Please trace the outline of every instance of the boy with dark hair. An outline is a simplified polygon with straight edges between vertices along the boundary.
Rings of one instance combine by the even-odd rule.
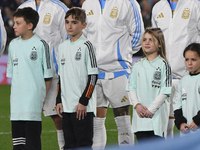
[[[86,16],[84,9],[74,7],[67,12],[65,18],[65,25],[67,32],[71,37],[60,45],[58,50],[59,54],[58,61],[58,67],[59,65],[58,73],[60,76],[60,81],[58,94],[57,99],[57,112],[63,119],[63,129],[64,133],[65,143],[64,149],[68,149],[82,147],[91,147],[93,142],[93,115],[95,111],[96,103],[96,93],[94,89],[97,80],[97,76],[98,72],[94,48],[90,41],[87,40],[82,34],[82,30],[86,27],[87,23],[85,21]]]
[[[40,38],[45,40],[49,46],[50,51],[53,57],[53,62],[54,74],[50,88],[47,96],[46,97],[46,102],[43,108],[43,112],[44,116],[49,117],[53,120],[55,126],[57,131],[57,139],[59,147],[59,150],[63,150],[64,143],[64,139],[62,127],[62,118],[59,117],[56,111],[56,101],[57,91],[58,77],[57,73],[58,69],[57,61],[58,57],[58,47],[60,43],[64,42],[64,40],[66,40],[68,36],[65,27],[65,22],[64,18],[66,13],[68,9],[66,5],[59,0],[28,0],[19,6],[19,8],[30,7],[37,11],[39,15],[39,21],[37,26],[35,30],[34,31]]]
[[[39,15],[36,11],[29,7],[23,9],[19,9],[13,14],[14,20],[14,26],[13,26],[16,36],[20,36],[10,42],[9,49],[7,69],[7,77],[12,78],[11,89],[10,103],[11,107],[11,113],[10,118],[12,126],[13,150],[41,150],[41,141],[40,137],[41,133],[41,114],[45,98],[51,84],[51,80],[53,76],[52,59],[49,51],[49,47],[47,43],[36,35],[33,34],[33,30],[37,25],[39,19]]]

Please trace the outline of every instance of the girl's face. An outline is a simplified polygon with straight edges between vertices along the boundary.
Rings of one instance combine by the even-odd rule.
[[[142,44],[142,48],[143,50],[147,55],[152,54],[157,54],[157,51],[156,47],[159,47],[158,40],[150,34],[149,33],[145,33],[143,39]]]
[[[188,70],[191,74],[195,74],[200,72],[200,57],[197,52],[189,50],[190,51],[186,51],[185,54],[185,63]]]

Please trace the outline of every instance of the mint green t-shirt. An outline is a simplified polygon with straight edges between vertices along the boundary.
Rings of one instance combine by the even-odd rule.
[[[134,63],[128,83],[126,91],[136,91],[137,96],[139,103],[148,108],[156,98],[159,94],[170,95],[171,91],[171,69],[169,65],[166,60],[165,60],[161,57],[159,56],[152,61],[148,61],[146,57],[139,60]],[[156,135],[163,136],[163,134],[166,128],[169,115],[168,114],[169,104],[167,99],[155,113],[152,119],[150,118],[140,118],[137,113],[135,109],[133,110],[132,129],[133,132],[144,131],[154,131],[155,136]]]
[[[187,124],[190,125],[193,121],[193,119],[192,118],[197,115],[198,111],[200,111],[200,74],[192,76],[191,75],[187,75],[182,78],[179,84],[178,89],[176,92],[174,100],[175,104],[173,105],[174,109],[175,110],[183,108],[182,109],[183,115],[187,120]]]
[[[22,120],[41,121],[41,115],[43,104],[46,94],[46,89],[45,82],[44,78],[49,78],[53,77],[53,73],[52,58],[49,49],[48,45],[45,41],[40,39],[36,34],[28,40],[23,40],[19,37],[11,41],[9,48],[8,60],[7,69],[7,77],[12,78],[11,89],[10,102],[11,110],[10,108],[11,113],[10,118],[12,120]]]
[[[82,35],[77,41],[71,43],[70,38],[59,45],[58,70],[58,74],[60,75],[61,89],[61,97],[62,101],[63,109],[64,112],[71,113],[75,112],[76,106],[78,105],[80,97],[81,97],[86,87],[88,79],[88,75],[94,74],[98,74],[97,64],[95,54],[95,50],[93,46],[90,41],[89,41]],[[96,106],[96,93],[95,88],[92,95],[92,96],[89,101],[87,108],[87,112],[95,112]]]

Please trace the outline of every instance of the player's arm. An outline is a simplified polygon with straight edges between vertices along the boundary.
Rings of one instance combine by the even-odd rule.
[[[63,41],[59,41],[61,42],[65,41],[69,36],[67,33],[65,26],[65,18],[64,20],[65,16],[65,15],[68,9],[67,6],[64,7],[60,9],[62,10],[58,11],[57,19],[58,19],[59,28],[59,32],[61,36],[62,40]]]
[[[82,30],[84,36],[87,38],[88,28],[88,26],[86,26],[86,28]],[[84,1],[82,5],[82,9],[86,10],[86,6],[87,4],[86,3],[88,2]],[[87,14],[86,17],[86,21],[88,24],[87,19]]]
[[[128,30],[129,33],[131,37],[132,50],[133,54],[139,51],[141,47],[142,36],[144,32],[144,24],[142,19],[140,7],[138,3],[136,2],[138,1],[131,1],[127,3],[128,7],[126,18],[126,23]]]
[[[3,53],[5,49],[7,37],[6,31],[4,27],[4,23],[1,15],[1,9],[0,12],[0,38],[1,36],[0,44],[0,58]]]
[[[181,124],[186,123],[187,123],[187,121],[185,117],[184,117],[182,112],[182,108],[178,109],[177,108],[174,112],[175,122],[175,124],[178,130],[179,129],[180,131]]]
[[[196,115],[192,118],[193,120],[194,121],[190,124],[189,129],[195,131],[198,127],[199,125],[200,127],[200,111],[198,111],[197,115]]]
[[[99,75],[95,74],[91,74],[93,75],[88,75],[88,79],[86,87],[79,100],[79,103],[76,108],[77,116],[78,119],[81,120],[79,119],[84,119],[84,116],[87,114],[86,109],[90,98],[91,98],[95,85],[97,81],[97,76]]]
[[[62,103],[61,98],[61,89],[60,78],[59,76],[59,81],[57,87],[57,91],[56,104],[56,110],[58,115],[62,118],[62,115],[61,114],[63,111]]]
[[[156,15],[155,10],[155,5],[152,10],[152,12],[151,23],[152,27],[158,27],[155,19],[155,13]]]
[[[49,90],[51,85],[52,79],[53,78],[45,78],[44,81],[45,79],[46,92],[46,96],[47,96]],[[43,103],[43,108],[46,101],[46,97],[45,98],[45,99]],[[43,110],[44,112],[44,109]]]

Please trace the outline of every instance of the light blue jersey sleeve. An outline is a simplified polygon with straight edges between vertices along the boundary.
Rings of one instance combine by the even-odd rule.
[[[180,82],[177,89],[176,89],[173,101],[174,102],[173,107],[174,111],[178,109],[181,109],[182,107],[182,98],[181,97],[182,93],[182,89],[181,80]]]
[[[52,56],[50,52],[49,45],[43,40],[41,40],[43,44],[43,55],[42,53],[43,57],[43,64],[44,74],[44,78],[52,78],[54,73],[53,67],[53,63]]]
[[[171,72],[171,68],[166,60],[163,60],[164,64],[162,67],[164,68],[162,68],[161,83],[161,87],[160,94],[169,95],[171,94],[171,87],[172,83]]]
[[[8,51],[8,56],[7,67],[7,71],[6,76],[10,78],[12,78],[13,72],[13,63],[11,55],[11,53],[10,49],[11,43],[10,43]]]
[[[131,73],[129,77],[128,83],[126,87],[126,91],[136,91],[137,89],[137,64],[134,64],[132,67],[132,69]]]
[[[88,75],[93,74],[98,74],[97,64],[96,59],[95,53],[95,49],[90,41],[86,41],[84,44],[86,45],[87,50],[85,52],[86,56],[86,60]]]

